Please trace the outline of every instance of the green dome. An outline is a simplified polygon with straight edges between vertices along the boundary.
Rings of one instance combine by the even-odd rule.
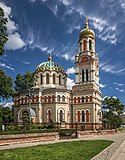
[[[44,62],[43,62],[36,67],[36,71],[43,71],[47,70],[52,71],[62,72],[65,73],[65,72],[61,65],[59,65],[59,64],[52,61],[51,62],[52,58],[50,57],[49,56],[48,61]]]

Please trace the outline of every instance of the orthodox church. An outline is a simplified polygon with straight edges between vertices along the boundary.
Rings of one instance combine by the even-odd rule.
[[[24,92],[15,93],[13,101],[14,101],[14,121],[19,123],[23,123],[23,114],[25,113],[29,114],[29,116],[34,123],[51,123],[49,122],[58,123],[76,123],[83,124],[81,123],[90,124],[97,124],[92,127],[97,129],[101,123],[102,116],[101,105],[102,97],[101,93],[99,89],[99,67],[98,56],[95,50],[95,34],[93,30],[89,28],[88,22],[88,18],[86,18],[85,28],[80,31],[78,45],[79,49],[76,53],[75,58],[75,84],[72,88],[72,90],[67,89],[67,75],[63,68],[57,63],[53,61],[50,54],[48,58],[48,61],[40,63],[36,68],[34,75],[34,85],[31,89]]]

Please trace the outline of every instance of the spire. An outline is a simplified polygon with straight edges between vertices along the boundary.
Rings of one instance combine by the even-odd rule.
[[[88,23],[88,17],[86,17],[86,19],[85,28],[88,29],[89,28]]]
[[[48,59],[48,61],[52,61],[52,57],[50,52]]]

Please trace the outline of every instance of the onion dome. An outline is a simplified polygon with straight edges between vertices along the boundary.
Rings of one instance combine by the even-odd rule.
[[[84,29],[80,31],[79,39],[81,39],[87,35],[88,36],[89,35],[93,37],[95,36],[95,34],[93,30],[91,29],[89,29],[88,21],[88,17],[86,17],[85,29],[84,27]]]
[[[52,61],[52,58],[51,53],[48,58],[48,61],[44,62],[43,62],[36,67],[36,71],[43,71],[47,70],[52,71],[62,72],[65,73],[65,71],[62,67],[62,66],[57,63]]]

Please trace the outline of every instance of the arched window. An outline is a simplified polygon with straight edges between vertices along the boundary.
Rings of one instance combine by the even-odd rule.
[[[82,43],[80,43],[80,53],[82,50]]]
[[[48,109],[47,112],[46,116],[47,114],[47,122],[50,122],[48,123],[52,122],[52,110],[50,109]]]
[[[55,96],[53,94],[52,96],[52,102],[56,101],[55,100]]]
[[[82,82],[84,82],[84,70],[82,70]]]
[[[74,97],[74,103],[76,103],[76,97]]]
[[[40,77],[41,77],[40,80],[42,86],[43,83],[43,76],[42,73]]]
[[[23,103],[23,96],[21,99],[21,103]]]
[[[88,110],[86,112],[86,122],[89,122],[90,120],[90,114]]]
[[[57,96],[57,101],[60,102],[60,95]]]
[[[27,103],[27,97],[25,97],[25,103]]]
[[[86,40],[84,40],[83,43],[83,50],[86,51]]]
[[[86,69],[86,81],[88,81],[88,69]]]
[[[64,111],[65,110],[61,109],[59,111],[59,120],[60,122],[64,121]]]
[[[80,103],[80,97],[78,97],[78,103]]]
[[[39,96],[36,96],[36,102],[40,101],[39,100]]]
[[[60,123],[63,119],[63,112],[64,111],[60,110]]]
[[[48,103],[50,103],[51,98],[52,97],[48,96]]]
[[[20,99],[18,99],[18,106],[20,103]]]
[[[88,96],[86,96],[86,102],[88,102]]]
[[[84,102],[84,97],[82,97],[82,102]]]
[[[90,102],[92,102],[92,96],[90,96]]]
[[[85,114],[83,110],[81,113],[81,119],[83,123],[85,120]]]
[[[61,75],[59,75],[59,85],[61,85]]]
[[[44,97],[44,101],[46,104],[47,100],[46,96],[44,96]]]
[[[46,84],[49,84],[49,74],[47,72],[46,77]]]
[[[65,102],[65,96],[62,96],[62,102]]]
[[[32,103],[34,103],[34,100],[35,98],[33,94],[32,99]]]
[[[54,73],[53,76],[53,84],[56,84],[56,77]]]
[[[76,122],[80,122],[80,111],[77,111],[76,114],[77,118],[76,116]]]
[[[92,42],[93,41],[89,40],[89,50],[92,50]]]

